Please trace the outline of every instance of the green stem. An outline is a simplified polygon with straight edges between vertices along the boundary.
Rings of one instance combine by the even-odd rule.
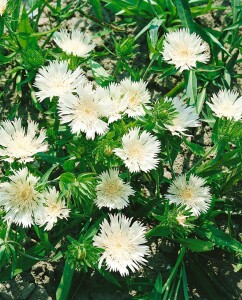
[[[185,82],[180,82],[182,83],[177,84],[173,89],[164,96],[164,98],[167,97],[169,98],[170,97],[176,96],[185,86]]]
[[[153,56],[148,66],[143,75],[142,79],[144,80],[146,77],[151,67],[155,61],[158,57],[160,55],[157,54]]]
[[[177,271],[180,264],[182,263],[184,255],[185,255],[186,249],[185,247],[182,247],[179,253],[175,266],[174,266],[172,271],[167,280],[162,289],[162,293],[164,293],[164,292],[170,285]]]
[[[11,226],[12,222],[11,220],[10,222],[8,222],[7,228],[4,240],[4,243],[7,243],[8,242],[8,238]]]

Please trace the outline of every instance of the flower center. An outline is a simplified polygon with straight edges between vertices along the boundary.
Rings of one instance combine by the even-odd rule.
[[[19,192],[19,197],[21,200],[22,201],[26,202],[24,203],[31,202],[33,199],[33,191],[31,187],[29,186],[25,186],[21,188]]]
[[[187,58],[190,54],[187,48],[184,48],[180,50],[179,53],[182,58]]]
[[[118,196],[121,194],[121,187],[119,181],[111,181],[105,185],[104,188],[104,192],[107,197],[111,197]]]
[[[136,145],[132,145],[134,146],[130,146],[129,151],[128,149],[129,156],[135,159],[141,159],[142,151],[140,147]]]
[[[192,190],[188,188],[184,188],[186,189],[181,190],[179,194],[179,195],[185,202],[191,200],[194,196],[194,194]]]

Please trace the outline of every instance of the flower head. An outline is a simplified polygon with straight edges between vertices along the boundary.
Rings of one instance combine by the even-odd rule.
[[[132,219],[128,219],[123,215],[110,215],[110,223],[105,219],[101,225],[101,232],[94,237],[94,245],[105,250],[99,260],[99,269],[105,259],[106,265],[108,270],[113,271],[118,271],[123,276],[129,274],[129,268],[133,273],[141,267],[139,266],[147,261],[143,257],[148,254],[149,249],[147,245],[143,245],[146,241],[144,234],[145,234],[145,230],[144,226],[140,223],[136,221],[131,225]]]
[[[128,98],[127,109],[126,107],[125,113],[127,113],[129,117],[134,117],[141,116],[145,115],[145,112],[143,108],[143,104],[147,109],[150,108],[146,105],[151,102],[150,101],[150,94],[148,90],[147,89],[147,83],[142,80],[135,82],[137,81],[133,81],[129,78],[123,79],[120,83],[121,90],[124,95],[124,96]]]
[[[105,106],[110,108],[109,110],[109,114],[107,115],[109,124],[122,118],[122,114],[126,109],[128,105],[129,99],[127,95],[123,95],[122,88],[121,90],[121,85],[115,83],[111,83],[106,87],[98,87],[96,91],[96,92],[99,96],[100,100]]]
[[[96,190],[97,196],[95,200],[96,205],[100,208],[103,207],[107,207],[111,210],[112,209],[122,209],[129,204],[129,199],[128,201],[129,196],[134,195],[134,191],[128,182],[126,185],[120,177],[119,179],[119,171],[116,169],[112,169],[102,173],[98,178],[102,181],[97,185]]]
[[[167,99],[166,97],[166,101],[171,101],[175,109],[176,114],[172,120],[172,124],[168,125],[165,125],[171,132],[173,135],[177,135],[184,134],[188,130],[187,127],[196,127],[200,126],[200,124],[198,120],[199,116],[198,115],[193,107],[187,105],[181,101],[179,97],[175,97],[174,99]]]
[[[86,84],[78,87],[76,91],[77,95],[70,94],[64,96],[60,98],[59,105],[59,112],[61,123],[70,123],[72,133],[77,133],[84,132],[87,139],[94,139],[96,134],[101,135],[105,133],[108,128],[108,124],[100,119],[108,114],[109,108],[99,101],[95,91],[91,84]]]
[[[80,57],[85,57],[95,48],[95,44],[91,41],[93,41],[93,37],[89,34],[81,32],[77,30],[73,30],[70,34],[67,30],[60,30],[60,32],[56,32],[54,36],[54,40],[57,45],[66,53],[72,55]]]
[[[60,97],[72,92],[75,92],[76,88],[81,84],[88,82],[86,78],[83,74],[81,69],[79,67],[73,72],[70,70],[68,70],[68,64],[66,61],[62,61],[58,62],[57,60],[52,62],[47,66],[40,68],[36,76],[34,85],[40,90],[35,93],[39,101],[43,101],[44,99],[50,97],[51,101],[54,96]]]
[[[114,148],[114,153],[122,159],[130,171],[131,172],[135,172],[142,171],[146,172],[156,168],[160,158],[157,158],[157,154],[159,153],[160,149],[160,142],[156,138],[146,131],[143,131],[140,135],[140,128],[137,127],[132,129],[126,134],[122,138],[122,149],[118,148]]]
[[[0,0],[0,16],[2,16],[6,9],[8,0]]]
[[[3,147],[0,151],[0,156],[6,157],[2,159],[9,162],[13,162],[15,159],[21,162],[29,162],[34,160],[33,157],[36,153],[40,152],[44,152],[48,150],[48,145],[44,141],[46,137],[45,130],[41,129],[38,134],[38,124],[33,121],[28,121],[28,128],[26,131],[21,125],[21,120],[20,118],[13,121],[6,121],[1,124],[0,129],[0,135],[1,137],[0,142],[0,146]]]
[[[0,204],[3,208],[6,214],[3,220],[13,222],[24,227],[30,227],[35,222],[35,218],[39,211],[42,207],[43,203],[43,198],[41,194],[36,189],[39,178],[36,177],[29,173],[27,167],[17,171],[14,171],[14,175],[9,176],[10,182],[6,182],[0,183]]]
[[[53,227],[55,223],[57,223],[58,219],[66,219],[69,217],[69,213],[70,211],[66,206],[64,201],[59,199],[60,197],[59,192],[53,187],[52,189],[43,193],[44,203],[42,209],[40,210],[36,219],[36,223],[40,226],[44,226],[45,224],[45,230],[51,230]]]
[[[231,119],[240,120],[242,115],[242,95],[240,98],[238,93],[230,90],[220,90],[217,94],[213,94],[212,98],[211,99],[212,103],[208,103],[208,104],[218,118],[224,117],[228,119]]]
[[[208,44],[203,41],[197,34],[193,33],[191,34],[188,29],[180,29],[166,34],[164,43],[163,48],[162,54],[165,61],[170,64],[174,64],[177,69],[181,69],[179,71],[188,70],[196,67],[196,62],[200,62],[205,63],[210,59],[210,52]]]
[[[180,206],[185,205],[187,209],[191,209],[192,214],[195,216],[199,216],[202,212],[206,212],[208,210],[211,200],[211,196],[209,187],[204,186],[206,183],[204,179],[194,175],[191,175],[188,181],[186,179],[186,175],[184,174],[176,178],[171,185],[168,190],[168,194],[165,195],[166,198],[169,199],[170,203],[174,203]]]

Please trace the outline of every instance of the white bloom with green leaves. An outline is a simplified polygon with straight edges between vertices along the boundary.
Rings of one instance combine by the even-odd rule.
[[[122,92],[121,85],[116,83],[111,83],[106,87],[98,87],[96,90],[96,94],[97,94],[100,101],[102,103],[107,107],[109,107],[109,114],[107,115],[109,124],[121,119],[128,105],[129,99],[129,97]]]
[[[192,174],[187,181],[186,177],[186,173],[176,178],[169,187],[168,192],[165,196],[171,204],[173,203],[179,206],[184,206],[188,209],[190,209],[193,215],[197,217],[202,213],[207,212],[210,206],[211,200],[210,188],[204,185],[207,183],[204,179]]]
[[[34,93],[40,102],[49,97],[51,101],[53,97],[62,97],[70,93],[75,92],[77,87],[87,81],[86,77],[83,75],[83,71],[79,67],[74,71],[68,70],[68,61],[62,61],[58,62],[57,60],[50,62],[49,66],[45,66],[39,69],[37,74],[35,80],[34,86],[40,90]]]
[[[240,98],[238,93],[234,91],[230,90],[222,89],[217,94],[213,93],[211,100],[212,103],[207,103],[214,113],[218,118],[222,118],[223,117],[229,119],[233,119],[237,121],[241,119],[242,115],[242,95]]]
[[[69,216],[70,211],[71,210],[66,207],[65,201],[60,199],[60,195],[58,191],[57,191],[55,187],[53,187],[47,191],[43,192],[44,204],[40,211],[39,209],[38,215],[36,218],[36,223],[40,226],[45,226],[45,230],[50,231],[53,227],[56,223],[57,223],[58,219],[67,219]]]
[[[110,224],[106,218],[101,225],[101,230],[99,234],[94,237],[94,245],[100,248],[104,249],[99,261],[99,269],[104,261],[108,270],[113,271],[117,271],[123,276],[128,275],[130,271],[134,272],[140,268],[140,266],[146,262],[145,256],[149,254],[149,250],[148,246],[144,245],[146,243],[145,232],[145,228],[140,222],[136,221],[131,224],[132,218],[127,218],[123,215],[110,215]]]
[[[43,206],[44,199],[42,194],[37,190],[39,178],[34,176],[30,174],[27,168],[24,168],[16,171],[15,170],[13,175],[9,176],[10,181],[6,182],[0,183],[0,206],[2,206],[6,214],[3,219],[8,222],[12,222],[17,225],[21,225],[24,227],[31,227],[31,225],[35,224],[35,219],[39,213]]]
[[[129,197],[135,193],[129,183],[124,183],[124,181],[119,177],[119,173],[118,169],[111,169],[102,173],[99,177],[100,181],[96,188],[96,198],[94,201],[99,208],[106,207],[110,209],[122,209],[129,205]]]
[[[78,30],[74,30],[70,33],[66,30],[60,30],[60,32],[56,32],[54,35],[54,40],[57,45],[66,53],[70,55],[72,55],[84,58],[89,55],[89,54],[95,47],[96,46],[93,42],[93,36],[87,33],[83,33]]]
[[[173,135],[186,135],[185,131],[187,131],[189,127],[196,127],[200,126],[199,117],[195,110],[195,108],[191,106],[186,105],[179,97],[174,97],[176,98],[170,99],[166,98],[165,101],[170,101],[172,104],[175,110],[174,109],[175,114],[173,119],[171,120],[171,124],[165,124],[166,128],[170,130]]]
[[[128,168],[130,172],[137,172],[142,171],[147,172],[153,169],[156,169],[159,162],[158,154],[160,151],[160,144],[159,140],[148,132],[144,130],[144,131],[140,133],[140,127],[135,127],[137,128],[130,129],[129,132],[122,137],[122,148],[115,148],[114,153],[122,159],[124,163]]]
[[[135,118],[139,116],[143,116],[145,115],[145,111],[143,107],[143,105],[147,109],[149,109],[150,98],[151,98],[150,94],[147,88],[147,82],[143,81],[144,80],[136,81],[132,81],[131,78],[127,78],[123,80],[120,83],[121,90],[124,96],[128,98],[127,108],[126,108],[125,112],[129,117],[133,117]]]
[[[102,117],[106,117],[108,115],[111,108],[102,103],[93,88],[92,84],[89,83],[78,87],[76,91],[76,95],[71,94],[62,96],[58,104],[60,120],[62,124],[68,123],[70,125],[72,133],[80,134],[82,132],[86,134],[86,138],[94,140],[96,135],[103,135],[108,129],[108,124],[102,120]]]
[[[46,152],[48,149],[48,145],[45,141],[46,137],[45,129],[38,130],[38,123],[29,120],[27,130],[24,129],[21,124],[23,120],[19,118],[12,121],[7,120],[3,122],[0,126],[0,137],[1,135],[0,144],[0,155],[3,160],[10,162],[17,160],[24,163],[33,161],[34,160],[33,156],[37,153],[42,152]]]
[[[167,63],[175,65],[176,69],[181,70],[179,71],[188,70],[196,67],[197,62],[207,63],[210,58],[210,50],[208,44],[201,39],[196,33],[190,33],[189,29],[178,29],[180,30],[173,31],[166,34],[163,46],[163,50],[162,52],[163,58]]]

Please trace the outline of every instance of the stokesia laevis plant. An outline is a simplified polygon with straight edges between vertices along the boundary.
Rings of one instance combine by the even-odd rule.
[[[238,69],[241,62],[239,44],[240,6],[232,0],[230,12],[222,3],[219,7],[207,1],[133,1],[129,0],[61,1],[0,0],[0,100],[1,104],[0,145],[0,299],[16,274],[26,279],[45,263],[53,267],[53,276],[50,276],[51,296],[57,299],[111,298],[158,299],[174,299],[184,300],[196,297],[210,299],[240,299],[233,273],[241,268],[241,246],[239,232],[239,216],[241,212],[240,189],[241,178],[242,102]],[[204,15],[216,16],[216,27],[210,28]],[[11,290],[8,297],[21,297]],[[39,291],[37,282],[33,297]],[[226,284],[227,273],[231,278]]]

